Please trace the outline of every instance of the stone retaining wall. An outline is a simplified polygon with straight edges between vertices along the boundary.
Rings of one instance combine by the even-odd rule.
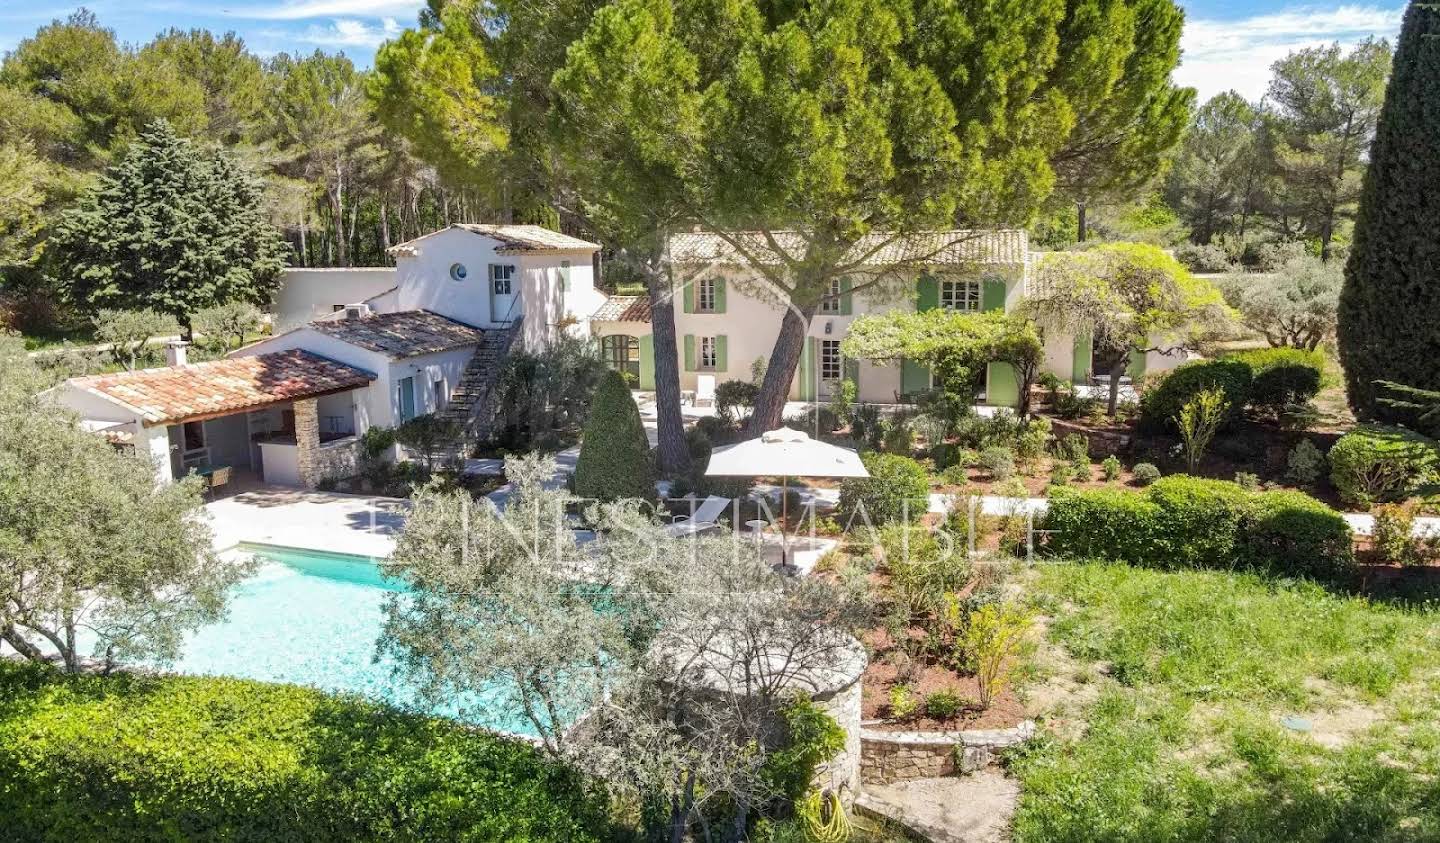
[[[1026,721],[1011,729],[926,732],[891,732],[868,729],[861,729],[861,780],[867,784],[888,784],[894,782],[972,772],[995,762],[999,750],[1027,740],[1035,734],[1034,721]]]
[[[360,470],[360,443],[358,437],[351,437],[321,444],[314,455],[314,466],[317,479],[317,483],[326,480],[336,480],[356,476]]]
[[[1086,437],[1089,444],[1089,451],[1092,458],[1101,459],[1107,456],[1124,454],[1129,451],[1132,441],[1130,435],[1114,431],[1094,429],[1051,417],[1052,433],[1058,442],[1068,435],[1077,433]]]

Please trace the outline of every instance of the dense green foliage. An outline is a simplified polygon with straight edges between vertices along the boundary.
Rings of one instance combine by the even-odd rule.
[[[1251,380],[1246,400],[1250,408],[1264,412],[1278,414],[1288,406],[1303,404],[1314,399],[1319,393],[1324,381],[1326,364],[1324,355],[1316,351],[1277,347],[1242,352],[1230,355],[1226,358],[1243,363],[1250,368]]]
[[[265,218],[284,232],[296,265],[386,264],[385,248],[455,221],[500,219],[508,200],[498,181],[465,181],[397,136],[383,138],[365,96],[368,74],[340,55],[275,56],[262,59],[233,33],[167,30],[144,44],[123,43],[91,13],[83,10],[40,27],[0,60],[0,236],[0,324],[42,331],[77,327],[74,313],[55,307],[56,287],[35,264],[61,213],[94,184],[99,172],[121,160],[143,130],[162,118],[179,134],[204,148],[217,147],[254,169],[265,182]]]
[[[1301,246],[1325,260],[1341,256],[1349,240],[1349,221],[1354,217],[1370,139],[1375,132],[1392,55],[1387,42],[1368,38],[1345,50],[1338,44],[1319,45],[1294,51],[1272,64],[1269,90],[1261,100],[1251,104],[1232,91],[1216,96],[1201,107],[1167,180],[1165,197],[1190,226],[1193,242],[1216,245],[1226,262],[1271,270],[1263,253],[1265,240]]]
[[[1350,528],[1339,514],[1300,492],[1254,492],[1229,482],[1178,475],[1159,479],[1140,494],[1113,490],[1078,491],[1064,488],[1053,490],[1044,528],[1054,531],[1046,542],[1048,551],[1061,556],[1110,559],[1148,567],[1173,568],[1245,568],[1285,575],[1333,579],[1347,574],[1352,561]]]
[[[831,759],[844,748],[846,734],[831,716],[803,695],[787,703],[780,713],[784,725],[778,748],[767,755],[761,774],[771,791],[780,798],[793,802],[803,797],[811,788],[817,766]]]
[[[1252,369],[1246,362],[1230,358],[1187,362],[1165,374],[1158,384],[1147,390],[1141,397],[1140,422],[1142,429],[1153,431],[1170,430],[1174,428],[1174,420],[1184,405],[1201,392],[1218,387],[1224,392],[1231,419],[1238,417],[1249,400],[1252,384]]]
[[[1315,584],[1214,571],[1162,572],[1094,563],[1044,567],[1030,586],[1041,611],[1051,616],[1050,635],[1077,663],[1074,675],[1083,688],[1098,687],[1098,701],[1086,708],[1083,727],[1024,747],[1009,768],[1022,784],[1014,832],[1018,841],[1097,840],[1265,843],[1269,841],[1428,840],[1440,833],[1440,811],[1434,798],[1440,713],[1433,685],[1426,677],[1440,632],[1435,613],[1337,595]],[[1278,721],[1298,712],[1314,723],[1309,734],[1286,730]]]
[[[270,840],[606,840],[606,799],[575,771],[544,759],[528,744],[370,703],[307,689],[226,678],[63,675],[47,667],[0,664],[0,810],[9,838],[37,841],[199,839]]]
[[[1400,500],[1413,494],[1433,479],[1440,468],[1440,448],[1434,441],[1408,430],[1396,427],[1362,426],[1340,438],[1327,454],[1331,467],[1331,481],[1346,502],[1367,505],[1376,502]]]
[[[1057,177],[1057,199],[1072,203],[1077,209],[1076,240],[1086,240],[1087,208],[1120,201],[1130,201],[1165,168],[1169,154],[1183,136],[1191,117],[1195,90],[1176,86],[1170,77],[1179,61],[1184,12],[1172,0],[1127,0],[1123,2],[1069,1],[1060,31],[1059,57],[1052,78],[1056,89],[1064,95],[1074,119],[1074,128],[1050,160]]]
[[[70,302],[89,311],[100,308],[150,309],[171,315],[187,326],[196,311],[232,300],[267,303],[285,264],[285,244],[266,216],[261,184],[225,155],[210,155],[176,134],[167,123],[159,122],[147,128],[118,165],[111,168],[60,218],[50,240],[48,259]]]
[[[842,522],[848,526],[859,527],[868,523],[877,526],[896,522],[917,521],[928,511],[928,475],[923,466],[909,457],[876,452],[865,452],[860,457],[871,477],[846,479],[842,484],[839,505]]]
[[[585,426],[580,453],[575,470],[575,492],[582,497],[606,501],[630,499],[649,500],[655,498],[654,477],[647,437],[634,399],[620,372],[610,371],[604,375],[594,395],[593,409]]]
[[[1440,309],[1440,203],[1435,202],[1435,185],[1440,182],[1440,7],[1416,2],[1407,9],[1384,104],[1370,154],[1340,306],[1338,338],[1350,404],[1360,417],[1394,421],[1403,418],[1380,401],[1375,381],[1382,379],[1424,389],[1440,388],[1439,347],[1434,316]]]

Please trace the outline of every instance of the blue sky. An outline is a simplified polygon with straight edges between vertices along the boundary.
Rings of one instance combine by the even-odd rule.
[[[1254,100],[1263,94],[1268,82],[1270,64],[1294,49],[1337,41],[1348,45],[1371,35],[1395,38],[1405,3],[1398,0],[1331,6],[1271,0],[1181,0],[1187,12],[1183,64],[1176,73],[1179,83],[1196,87],[1202,100],[1232,87]],[[424,0],[182,0],[91,0],[84,4],[125,41],[142,44],[167,27],[204,27],[219,32],[234,30],[259,54],[268,56],[283,51],[341,50],[362,66],[369,66],[377,45],[414,22]],[[0,53],[13,48],[18,41],[52,19],[66,16],[79,5],[59,0],[0,0]]]

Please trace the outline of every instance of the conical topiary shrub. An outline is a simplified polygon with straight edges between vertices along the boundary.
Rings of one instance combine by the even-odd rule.
[[[1338,348],[1346,377],[1349,400],[1358,417],[1406,422],[1406,414],[1386,405],[1375,382],[1381,379],[1424,389],[1440,389],[1440,327],[1436,327],[1440,304],[1440,5],[1411,3],[1405,15],[1365,180],[1339,307]]]
[[[579,496],[607,501],[630,498],[651,499],[655,497],[654,478],[647,439],[637,406],[622,376],[612,370],[605,375],[595,393],[589,418],[585,426],[580,454],[575,473],[575,491]]]

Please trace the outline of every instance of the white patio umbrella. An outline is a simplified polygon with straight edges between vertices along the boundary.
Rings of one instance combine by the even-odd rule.
[[[815,440],[804,432],[783,427],[747,441],[714,449],[706,471],[706,476],[782,476],[782,526],[788,521],[787,502],[789,477],[868,477],[869,473],[855,451]]]

